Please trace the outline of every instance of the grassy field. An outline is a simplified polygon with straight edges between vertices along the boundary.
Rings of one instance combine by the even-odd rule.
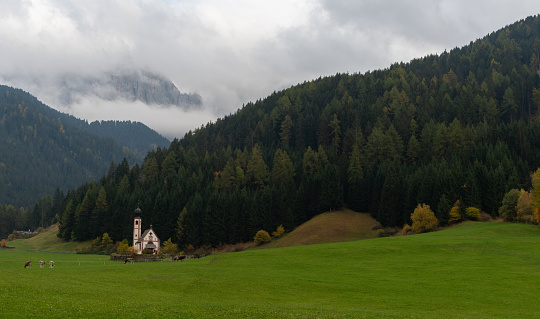
[[[58,231],[58,224],[55,224],[36,236],[28,239],[20,239],[9,242],[9,246],[14,247],[19,250],[53,251],[73,252],[87,248],[91,245],[91,241],[83,242],[66,242],[57,237]]]
[[[184,262],[160,262],[125,264],[110,261],[104,256],[15,251],[0,250],[0,270],[2,274],[0,316],[8,318],[36,317],[163,318],[388,318],[530,318],[540,317],[540,230],[537,226],[494,222],[490,223],[471,223],[436,233],[348,242],[248,251],[211,256]],[[56,261],[55,269],[41,269],[36,265],[39,259]],[[24,261],[30,259],[34,264],[31,269],[23,269]]]

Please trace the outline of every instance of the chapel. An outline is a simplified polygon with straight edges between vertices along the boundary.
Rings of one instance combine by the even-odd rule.
[[[142,254],[145,249],[149,250],[154,254],[158,253],[160,249],[160,241],[152,227],[150,224],[150,228],[146,230],[141,234],[142,223],[141,222],[141,209],[137,208],[135,211],[133,237],[133,246],[136,250],[138,254]]]

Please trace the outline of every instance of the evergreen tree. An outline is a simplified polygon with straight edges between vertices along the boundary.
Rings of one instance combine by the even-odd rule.
[[[259,145],[257,143],[252,151],[252,155],[248,163],[248,167],[247,172],[248,178],[254,186],[258,189],[263,189],[266,183],[267,183],[269,174],[267,166],[262,156],[262,152]]]

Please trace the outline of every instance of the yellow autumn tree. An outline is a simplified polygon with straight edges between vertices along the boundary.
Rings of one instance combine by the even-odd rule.
[[[175,254],[178,252],[178,248],[177,244],[172,243],[172,239],[170,237],[168,240],[163,243],[162,252],[165,254]]]
[[[480,217],[481,213],[480,209],[479,209],[475,207],[467,207],[466,210],[466,214],[468,219],[474,220],[478,220]]]
[[[285,232],[285,230],[282,224],[275,229],[277,230],[272,233],[272,236],[277,237],[281,237]]]
[[[118,244],[116,249],[117,253],[127,253],[129,248],[129,244],[126,238],[119,243]]]
[[[534,202],[533,197],[531,193],[521,189],[521,194],[517,201],[516,210],[516,218],[518,222],[529,223],[529,224],[533,223],[534,219]]]
[[[460,221],[461,219],[460,207],[460,203],[458,199],[452,208],[449,213],[449,217],[448,224],[456,223]]]
[[[263,243],[268,242],[272,239],[271,238],[268,232],[264,230],[259,230],[256,234],[254,238],[254,242],[257,243]]]
[[[432,230],[438,225],[438,220],[435,216],[434,212],[431,210],[429,205],[423,204],[419,204],[411,215],[412,224],[412,228],[413,232],[418,233],[427,232]]]
[[[531,192],[532,194],[532,198],[534,202],[534,217],[536,221],[536,222],[540,224],[540,168],[535,171],[532,177],[532,188]]]

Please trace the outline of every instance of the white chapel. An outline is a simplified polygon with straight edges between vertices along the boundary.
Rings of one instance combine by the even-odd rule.
[[[141,235],[141,229],[142,225],[140,216],[142,211],[138,207],[135,211],[134,223],[133,238],[133,246],[137,251],[138,254],[142,254],[145,249],[151,250],[153,254],[159,253],[160,248],[160,241],[156,234],[151,225],[149,229],[145,230]]]

